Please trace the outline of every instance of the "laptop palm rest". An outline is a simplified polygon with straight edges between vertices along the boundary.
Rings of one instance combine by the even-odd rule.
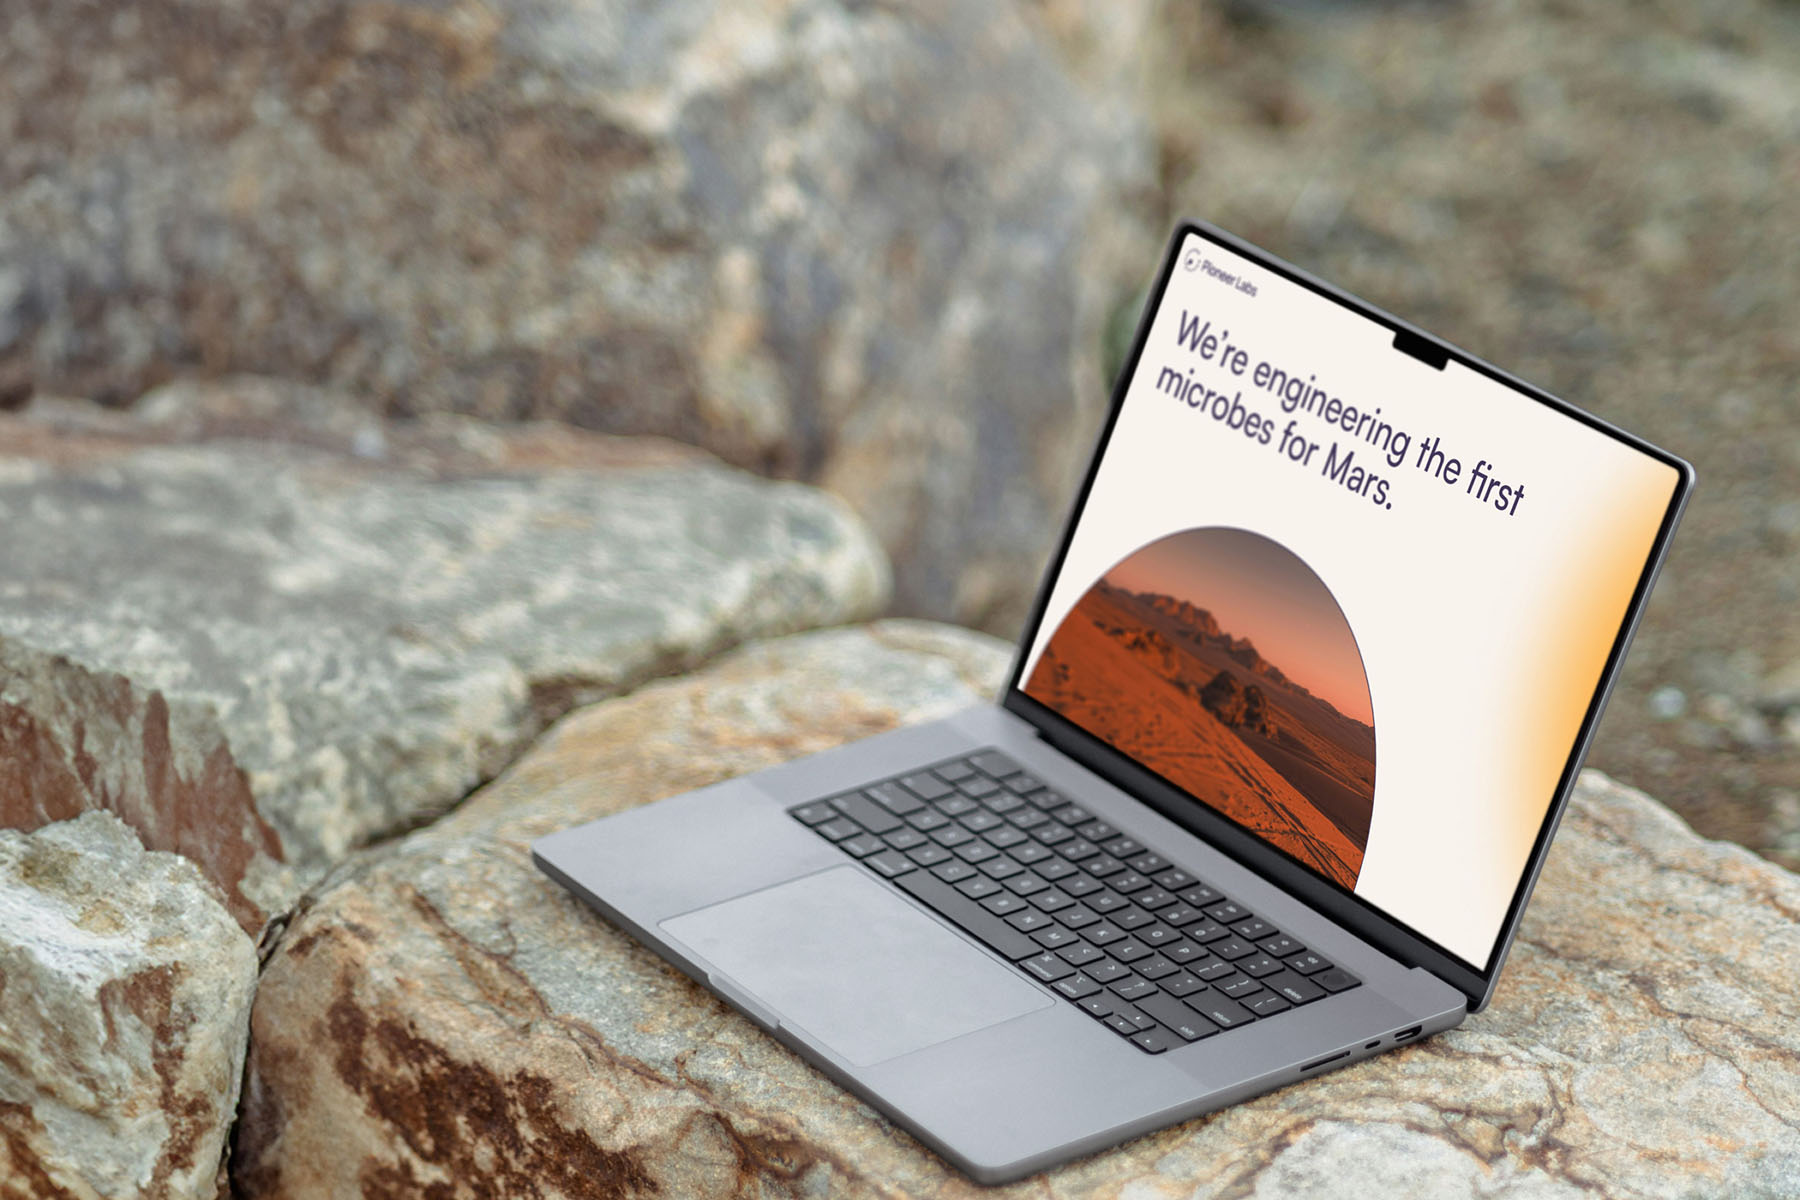
[[[871,1065],[1053,1005],[1055,1001],[853,866],[842,865],[662,921],[659,926],[787,1026],[820,1041],[857,1067]]]

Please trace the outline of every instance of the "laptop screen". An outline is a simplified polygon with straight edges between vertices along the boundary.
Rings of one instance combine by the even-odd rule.
[[[1191,229],[1179,241],[1042,605],[1015,683],[1025,694],[1322,877],[1476,968],[1490,961],[1625,624],[1684,484],[1674,463],[1481,367]]]

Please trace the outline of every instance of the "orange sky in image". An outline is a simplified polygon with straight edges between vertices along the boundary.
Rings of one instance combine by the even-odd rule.
[[[1225,633],[1252,641],[1263,658],[1347,717],[1374,725],[1362,662],[1345,618],[1323,583],[1295,555],[1267,538],[1240,529],[1208,528],[1171,535],[1136,552],[1106,573],[1107,582],[1137,592],[1161,592],[1211,611]]]

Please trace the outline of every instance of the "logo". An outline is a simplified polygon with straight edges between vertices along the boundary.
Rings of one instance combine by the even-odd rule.
[[[1190,272],[1198,270],[1202,262],[1202,251],[1197,247],[1189,249],[1184,257],[1183,264],[1184,269]]]

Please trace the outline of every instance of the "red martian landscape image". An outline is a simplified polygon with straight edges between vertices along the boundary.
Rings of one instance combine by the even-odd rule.
[[[1119,562],[1086,592],[1056,630],[1028,678],[1025,692],[1347,889],[1356,883],[1367,841],[1375,782],[1375,734],[1365,668],[1347,621],[1325,584],[1300,558],[1269,538],[1240,529],[1214,527],[1184,531],[1152,543]]]

